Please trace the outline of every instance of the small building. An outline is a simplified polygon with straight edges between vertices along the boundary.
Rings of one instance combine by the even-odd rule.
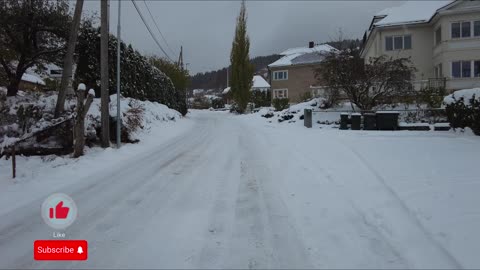
[[[283,56],[283,57],[273,63],[269,64],[268,67],[270,71],[270,81],[272,92],[272,99],[279,98],[288,98],[290,103],[296,103],[301,102],[303,98],[307,93],[309,96],[312,91],[311,87],[319,84],[319,80],[316,76],[316,70],[321,67],[321,63],[325,59],[325,55],[337,50],[335,48],[327,44],[314,45],[314,42],[309,42],[308,46],[288,49],[279,54]]]
[[[31,74],[24,73],[21,79],[21,81],[19,85],[19,89],[24,90],[40,91],[41,90],[46,86],[46,83],[39,77],[35,75]]]
[[[270,91],[270,85],[263,77],[259,75],[255,75],[253,78],[252,82],[252,86],[251,91],[257,91],[266,92]]]

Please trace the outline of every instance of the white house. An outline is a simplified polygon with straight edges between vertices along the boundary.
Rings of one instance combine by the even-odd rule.
[[[416,74],[417,87],[427,85],[434,86],[445,85],[446,89],[451,91],[459,89],[480,87],[480,1],[447,0],[449,1],[408,1],[397,7],[385,9],[373,17],[369,28],[365,34],[362,55],[367,62],[370,57],[376,57],[383,55],[394,57],[410,57],[417,70]]]

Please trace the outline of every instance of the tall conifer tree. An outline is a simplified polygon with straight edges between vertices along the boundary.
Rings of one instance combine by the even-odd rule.
[[[243,0],[241,4],[241,9],[237,21],[235,35],[232,45],[230,60],[231,60],[231,79],[230,84],[233,97],[237,105],[237,110],[239,113],[243,113],[247,106],[250,96],[250,90],[252,85],[252,81],[254,69],[253,65],[250,62],[249,52],[250,42],[247,33],[247,28],[246,23],[247,19],[246,12],[245,1]]]

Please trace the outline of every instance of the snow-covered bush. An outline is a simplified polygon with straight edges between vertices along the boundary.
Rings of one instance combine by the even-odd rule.
[[[446,96],[444,99],[444,104],[446,105],[446,109],[447,117],[449,121],[452,128],[461,128],[470,127],[476,135],[480,135],[480,88],[475,88],[473,89],[468,89],[456,91],[450,95]]]

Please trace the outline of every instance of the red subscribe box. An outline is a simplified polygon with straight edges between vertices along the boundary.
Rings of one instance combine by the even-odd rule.
[[[87,260],[88,256],[88,245],[87,241],[83,240],[36,240],[34,243],[34,259],[37,260]]]

